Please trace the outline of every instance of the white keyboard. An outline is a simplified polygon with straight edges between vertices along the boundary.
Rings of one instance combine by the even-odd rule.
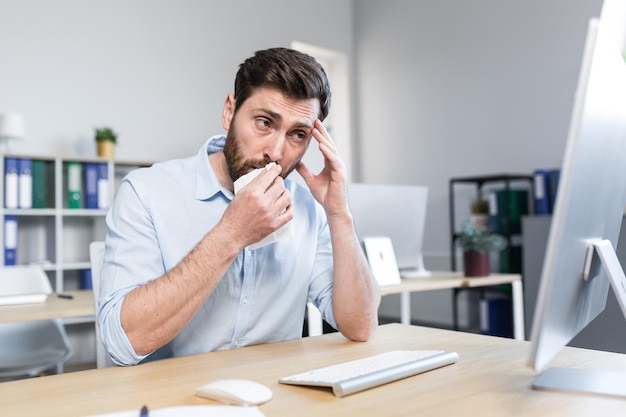
[[[286,384],[312,386],[331,387],[335,396],[341,397],[421,373],[458,362],[459,357],[456,352],[423,350],[397,350],[341,363],[282,378],[278,382]]]

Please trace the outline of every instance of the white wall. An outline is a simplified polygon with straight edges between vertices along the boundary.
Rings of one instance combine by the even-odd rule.
[[[0,112],[15,111],[24,114],[27,133],[26,142],[13,144],[13,151],[41,154],[95,155],[93,132],[95,127],[110,125],[120,133],[116,156],[121,159],[160,160],[195,154],[201,143],[213,134],[223,133],[220,118],[222,105],[227,93],[232,91],[234,76],[239,64],[256,50],[276,46],[289,46],[292,41],[300,41],[352,54],[352,0],[319,0],[313,8],[307,0],[225,1],[203,0],[0,0]]]

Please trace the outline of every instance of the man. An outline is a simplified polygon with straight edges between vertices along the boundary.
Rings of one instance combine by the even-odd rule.
[[[223,107],[222,124],[228,135],[215,136],[205,143],[195,157],[156,164],[130,173],[122,182],[107,218],[106,246],[97,319],[104,343],[116,364],[136,364],[157,351],[176,356],[301,337],[307,298],[320,308],[324,319],[352,341],[367,341],[376,328],[380,292],[361,250],[347,202],[346,169],[331,138],[321,121],[328,115],[330,91],[324,70],[312,57],[289,49],[277,48],[261,51],[241,64],[236,76],[234,94],[228,94]],[[301,161],[311,139],[317,141],[324,160],[324,168],[315,176]],[[259,248],[251,246],[290,222],[295,234]],[[233,183],[244,174],[268,166],[235,196]],[[294,168],[303,178],[308,188],[286,178]]]

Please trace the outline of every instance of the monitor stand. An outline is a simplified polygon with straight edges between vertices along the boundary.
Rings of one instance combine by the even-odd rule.
[[[415,278],[423,278],[432,276],[431,272],[425,269],[422,254],[419,254],[417,261],[417,266],[414,267],[400,268],[400,274],[402,278],[412,279]]]
[[[554,367],[548,369],[538,376],[533,384],[533,388],[541,390],[555,390],[626,397],[626,373],[618,372]],[[590,272],[599,261],[606,272],[623,314],[626,318],[626,277],[610,240],[597,240],[590,243],[588,254],[585,264],[584,279],[592,279],[596,274]]]

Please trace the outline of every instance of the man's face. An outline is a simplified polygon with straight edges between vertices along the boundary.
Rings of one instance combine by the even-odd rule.
[[[254,169],[263,167],[272,161],[282,166],[281,177],[286,178],[303,156],[308,147],[309,142],[312,135],[313,124],[317,117],[320,108],[318,99],[295,100],[287,97],[277,90],[269,88],[260,88],[243,103],[236,113],[231,116],[224,152],[230,176],[233,182],[240,177]]]

